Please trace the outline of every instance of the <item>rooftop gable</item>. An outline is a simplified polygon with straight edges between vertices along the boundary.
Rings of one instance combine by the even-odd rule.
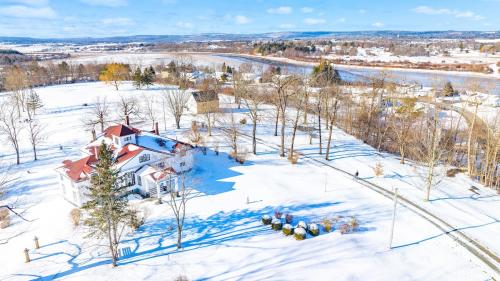
[[[113,138],[111,137],[114,136],[120,137],[140,133],[140,130],[123,124],[116,124],[118,125],[111,126],[107,128],[104,132],[104,136],[109,138]]]

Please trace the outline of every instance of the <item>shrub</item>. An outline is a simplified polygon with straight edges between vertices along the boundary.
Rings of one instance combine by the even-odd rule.
[[[340,228],[341,235],[342,234],[346,234],[351,232],[355,232],[358,230],[359,226],[359,222],[356,217],[353,216],[347,223],[343,223]]]
[[[356,217],[353,216],[348,223],[351,231],[354,232],[358,230],[359,226],[359,222]]]
[[[450,169],[446,171],[446,176],[449,177],[454,177],[459,173],[464,172],[467,170],[460,168],[452,168],[454,169]]]
[[[280,220],[276,218],[274,218],[271,223],[271,226],[273,230],[278,231],[282,229],[282,224],[281,220]]]
[[[293,220],[293,215],[291,214],[286,214],[285,217],[285,221],[287,224],[291,224]]]
[[[4,229],[8,227],[9,225],[10,227],[10,217],[6,216],[8,217],[6,217],[1,220],[0,221],[0,229]]]
[[[299,156],[297,153],[293,153],[293,156],[289,156],[288,159],[292,164],[297,164],[300,157]]]
[[[333,228],[332,221],[327,218],[324,218],[322,222],[325,230],[327,232],[331,232]]]
[[[247,122],[246,118],[243,118],[238,122],[243,125],[247,124]]]
[[[345,234],[349,233],[350,229],[349,225],[347,223],[343,223],[340,227],[340,232],[341,234]]]
[[[318,236],[319,234],[319,228],[317,224],[313,223],[311,224],[309,224],[308,227],[309,233],[313,236]]]
[[[0,208],[0,220],[4,220],[3,219],[8,217],[9,215],[9,210],[7,208],[3,207],[4,208]]]
[[[77,208],[73,208],[70,213],[70,217],[72,222],[75,227],[79,225],[80,224],[81,216],[81,210]]]
[[[301,228],[305,230],[307,229],[307,226],[305,222],[303,221],[299,221],[296,227],[297,228]]]
[[[189,279],[184,275],[180,275],[178,276],[173,280],[176,281],[189,281]]]
[[[292,225],[288,224],[284,224],[286,225],[283,225],[282,229],[283,233],[287,236],[292,235],[294,231]]]
[[[271,218],[269,215],[263,215],[262,218],[262,222],[264,225],[268,225],[271,224],[272,219]]]
[[[382,164],[379,162],[377,162],[374,168],[374,172],[377,177],[379,177],[383,175],[383,173],[384,173]]]
[[[280,209],[275,209],[274,214],[275,218],[277,219],[281,219],[283,214],[283,213],[278,210]]]
[[[141,216],[139,216],[139,212],[135,210],[131,210],[129,214],[129,216],[128,225],[131,229],[136,230],[145,223],[146,217],[145,215]]]
[[[4,229],[10,226],[10,214],[8,209],[6,208],[0,208],[0,229]]]
[[[294,238],[297,240],[304,240],[306,237],[306,230],[302,228],[296,228],[294,231]]]

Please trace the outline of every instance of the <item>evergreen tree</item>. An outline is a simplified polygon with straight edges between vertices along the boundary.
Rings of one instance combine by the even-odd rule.
[[[37,110],[43,107],[43,104],[38,94],[32,89],[31,89],[29,94],[26,100],[26,107],[28,111],[29,115],[35,115]]]
[[[154,83],[156,74],[152,66],[149,66],[151,67],[145,69],[141,79],[143,86],[144,84],[147,88],[148,87]]]
[[[177,67],[174,61],[172,60],[167,66],[167,70],[169,73],[173,73],[177,72]]]
[[[446,97],[453,96],[455,93],[455,91],[451,83],[452,82],[448,82],[444,85],[443,92],[444,96],[448,96]]]
[[[136,88],[137,89],[141,89],[142,85],[142,72],[140,68],[141,67],[137,67],[134,73],[133,78],[133,84]]]
[[[94,173],[91,178],[91,183],[89,199],[82,207],[88,214],[88,218],[84,222],[89,228],[89,237],[102,238],[107,240],[112,260],[113,267],[117,266],[118,252],[118,247],[121,237],[123,231],[131,217],[131,213],[127,207],[127,200],[123,195],[127,188],[117,183],[117,172],[113,169],[114,160],[112,152],[103,142],[99,149],[97,162]]]
[[[313,68],[313,72],[312,74],[317,83],[322,84],[333,83],[338,84],[341,80],[339,72],[337,71],[329,61],[324,60],[322,61],[321,61],[319,65],[318,65]]]

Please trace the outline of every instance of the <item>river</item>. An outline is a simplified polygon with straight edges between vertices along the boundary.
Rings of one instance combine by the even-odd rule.
[[[385,70],[387,76],[389,80],[399,83],[416,83],[426,87],[430,87],[443,84],[448,80],[454,85],[455,89],[464,90],[471,81],[476,81],[483,89],[492,94],[500,95],[500,79],[493,77],[485,77],[467,76],[466,74],[448,73],[444,71],[424,72],[409,70]],[[213,56],[227,59],[229,64],[250,63],[260,65],[265,67],[271,65],[280,67],[294,73],[310,73],[312,70],[312,66],[279,61],[263,58],[229,54],[213,54]],[[349,81],[365,81],[370,77],[380,75],[381,70],[375,68],[363,67],[350,68],[349,66],[338,65],[334,66],[338,69],[342,79]]]

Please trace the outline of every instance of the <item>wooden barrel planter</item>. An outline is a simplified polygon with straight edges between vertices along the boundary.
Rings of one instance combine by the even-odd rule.
[[[285,234],[287,236],[292,235],[294,231],[294,230],[291,224],[285,224],[284,226],[283,224],[282,230],[283,234]]]
[[[318,236],[319,234],[319,226],[317,224],[313,223],[314,224],[309,224],[308,226],[308,230],[310,234],[310,235],[314,236]]]
[[[272,218],[268,215],[263,215],[261,221],[262,219],[262,223],[265,225],[270,225],[272,220]]]
[[[298,240],[305,240],[306,236],[306,230],[302,228],[297,228],[294,230],[294,234],[293,234],[295,239]]]
[[[271,223],[271,225],[272,229],[276,231],[280,231],[282,228],[282,224],[281,220],[280,220],[276,218],[274,218]]]

